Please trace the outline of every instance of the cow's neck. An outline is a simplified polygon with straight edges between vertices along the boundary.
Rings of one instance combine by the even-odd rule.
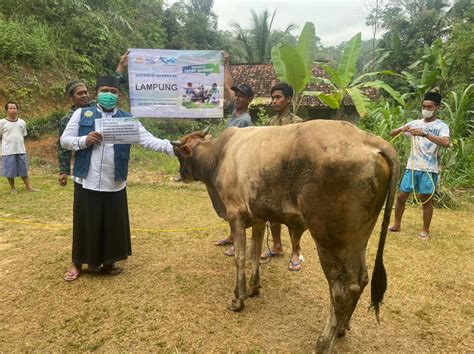
[[[212,183],[213,177],[214,172],[216,171],[215,167],[217,164],[217,156],[213,152],[212,146],[215,141],[208,141],[200,144],[195,148],[192,159],[192,163],[193,175],[194,179],[198,180],[207,184]]]

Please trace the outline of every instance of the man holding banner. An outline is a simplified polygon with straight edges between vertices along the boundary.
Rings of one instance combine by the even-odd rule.
[[[226,122],[226,128],[233,127],[243,128],[252,125],[251,117],[248,111],[248,108],[254,96],[253,90],[249,85],[245,83],[234,86],[232,76],[230,71],[229,58],[228,54],[224,52],[224,86],[227,97],[228,105],[231,115],[230,119]]]
[[[126,188],[131,143],[138,143],[145,148],[174,156],[173,148],[169,141],[156,138],[128,113],[117,108],[119,96],[119,80],[112,76],[101,76],[96,81],[97,104],[91,107],[86,107],[75,111],[65,129],[60,141],[63,148],[75,151],[75,160],[73,172],[74,189],[72,266],[63,277],[67,282],[78,279],[82,269],[82,264],[87,264],[90,269],[97,269],[101,266],[106,273],[113,275],[121,273],[121,269],[114,264],[118,261],[125,260],[131,253],[131,243]]]

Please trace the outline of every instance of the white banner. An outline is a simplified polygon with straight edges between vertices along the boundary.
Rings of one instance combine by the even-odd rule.
[[[128,65],[131,111],[134,117],[190,118],[223,118],[224,86],[224,73],[222,51],[135,49],[131,49],[129,54]]]
[[[115,118],[111,119],[95,119],[95,130],[100,133],[101,133],[103,138],[102,142],[108,144],[132,144],[139,143],[139,123],[137,119],[131,118]]]

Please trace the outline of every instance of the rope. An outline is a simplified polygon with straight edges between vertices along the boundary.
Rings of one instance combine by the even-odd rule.
[[[131,228],[131,231],[163,233],[183,232],[196,231],[200,231],[218,228],[225,227],[229,224],[221,224],[217,225],[202,227],[187,228],[177,229],[157,229],[135,228]],[[70,225],[60,224],[47,224],[33,221],[29,221],[17,219],[10,218],[0,217],[0,221],[4,221],[4,222],[21,224],[28,225],[50,229],[70,229],[71,227]]]
[[[419,200],[416,193],[414,183],[414,158],[412,158],[411,172],[412,180],[412,188],[415,202],[419,205],[421,206],[427,203],[431,200],[434,195],[436,190],[434,181],[431,175],[426,169],[423,172],[427,173],[431,181],[433,187],[433,191],[431,194],[424,202]],[[414,146],[410,154],[413,156],[416,150],[416,148],[417,144],[414,136],[412,135],[411,137],[413,142],[413,146]],[[403,131],[399,133],[393,138],[389,141],[390,144],[401,135],[403,134]]]
[[[430,172],[429,174],[426,168],[424,172],[425,173],[429,176],[433,187],[433,191],[429,197],[423,202],[418,199],[414,184],[414,158],[412,158],[411,174],[412,176],[412,188],[414,196],[415,203],[421,206],[427,203],[431,200],[435,193],[435,184]],[[416,140],[414,136],[412,136],[413,144],[414,145],[413,152],[413,157],[416,150],[417,144]]]

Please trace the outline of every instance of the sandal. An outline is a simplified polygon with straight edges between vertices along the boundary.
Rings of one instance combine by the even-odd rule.
[[[215,242],[215,246],[224,246],[233,245],[233,241],[229,241],[226,237],[226,239],[223,239]]]
[[[426,241],[430,239],[430,234],[425,231],[421,231],[419,235],[419,239],[422,241]]]
[[[103,265],[103,270],[106,274],[111,275],[117,275],[121,273],[122,271],[123,270],[114,263],[113,264],[107,265]]]
[[[79,277],[81,272],[81,268],[77,266],[73,266],[64,274],[63,278],[65,281],[70,282],[75,280]]]
[[[223,254],[230,257],[236,256],[235,255],[235,247],[233,245]]]
[[[273,252],[272,250],[268,250],[264,252],[263,252],[260,257],[261,260],[265,260],[274,257],[279,257],[284,255],[284,253],[282,252]]]
[[[300,271],[302,267],[301,262],[300,260],[296,261],[293,261],[290,257],[288,267],[289,272],[290,271],[295,271],[293,272]]]

